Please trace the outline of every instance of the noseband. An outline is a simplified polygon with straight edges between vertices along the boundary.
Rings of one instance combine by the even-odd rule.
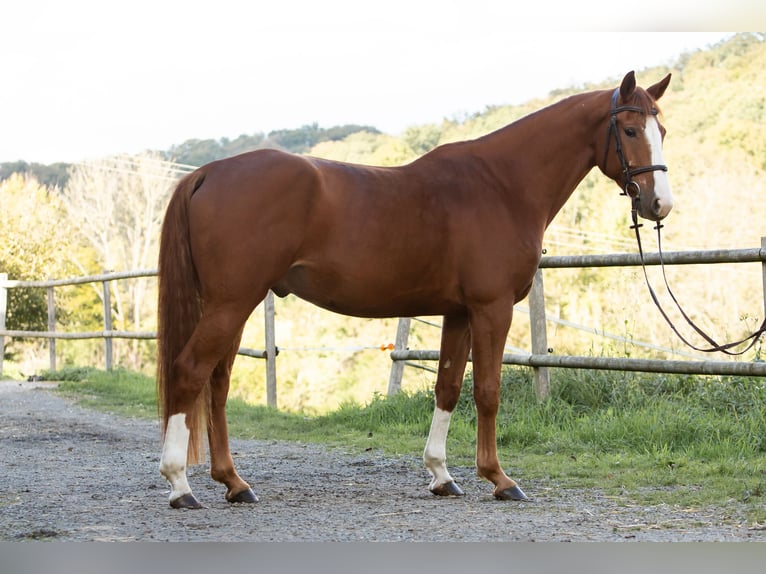
[[[617,113],[629,111],[645,114],[645,110],[637,106],[625,105],[621,106],[617,106],[620,91],[618,87],[613,93],[611,98],[610,117],[603,166],[606,168],[607,157],[612,137],[614,135],[617,156],[621,164],[622,172],[624,177],[623,194],[630,196],[636,205],[640,192],[640,185],[632,179],[634,176],[643,173],[661,170],[662,171],[668,171],[667,165],[653,165],[631,168],[624,154],[619,131],[617,125]],[[652,109],[651,114],[657,116],[657,109]]]

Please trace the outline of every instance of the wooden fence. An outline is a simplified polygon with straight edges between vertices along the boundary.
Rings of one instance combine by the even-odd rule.
[[[80,339],[104,339],[104,365],[106,370],[113,370],[113,340],[122,338],[127,339],[156,339],[156,331],[139,332],[114,330],[112,326],[111,281],[157,276],[157,269],[122,272],[114,272],[74,278],[42,281],[27,281],[9,280],[6,273],[0,273],[0,377],[2,377],[5,346],[5,337],[48,339],[49,355],[49,369],[56,370],[56,340],[61,339],[75,340]],[[100,331],[86,332],[56,332],[56,319],[54,299],[54,288],[63,286],[89,284],[87,283],[102,283],[103,319],[104,329]],[[10,288],[46,288],[47,295],[48,331],[23,331],[6,329],[7,293]],[[269,292],[264,303],[264,315],[266,335],[264,349],[239,348],[238,354],[266,360],[267,388],[267,401],[269,405],[276,406],[276,358],[278,351],[275,341],[274,316],[275,318],[273,293]]]
[[[112,370],[112,343],[115,338],[138,339],[155,339],[157,332],[134,332],[112,330],[110,287],[112,281],[143,277],[156,276],[156,270],[145,270],[48,281],[10,281],[5,273],[0,273],[0,376],[2,376],[5,337],[48,339],[51,371],[56,369],[56,339],[104,339],[105,369]],[[555,319],[546,315],[543,280],[543,269],[598,267],[621,267],[642,265],[638,254],[610,254],[606,255],[560,256],[543,256],[529,298],[529,305],[532,353],[505,353],[502,363],[533,367],[537,396],[541,400],[548,396],[550,381],[549,368],[578,368],[669,373],[766,376],[766,362],[703,360],[669,360],[582,356],[553,355],[548,352],[546,323]],[[104,331],[73,333],[56,331],[54,288],[59,286],[93,283],[102,283]],[[18,331],[6,329],[7,291],[13,288],[46,288],[48,296],[48,331]],[[675,252],[664,253],[664,264],[673,265],[761,262],[763,277],[764,311],[766,313],[766,237],[762,237],[760,248]],[[411,318],[401,318],[398,325],[394,349],[391,353],[392,366],[389,378],[388,393],[393,394],[400,390],[404,367],[412,361],[438,361],[438,350],[409,350],[407,344],[411,323]],[[276,358],[279,352],[275,339],[273,294],[269,292],[264,305],[265,336],[264,349],[240,348],[239,354],[266,360],[267,404],[276,408]],[[648,265],[660,265],[658,253],[648,253],[645,258]]]
[[[543,282],[543,269],[641,266],[641,257],[637,254],[584,255],[580,256],[543,256],[529,295],[529,303],[532,352],[528,354],[520,353],[506,353],[503,357],[503,364],[529,366],[533,368],[537,395],[540,401],[548,396],[550,381],[549,367],[667,373],[766,376],[766,362],[725,361],[709,360],[671,360],[555,355],[549,353],[547,338],[546,323],[554,319],[546,315]],[[760,262],[762,268],[764,310],[766,314],[766,237],[761,237],[761,248],[671,252],[663,254],[664,265],[710,264]],[[435,350],[407,350],[407,334],[409,330],[409,319],[400,319],[395,348],[391,354],[394,365],[414,360],[425,361],[438,361],[439,352]],[[397,392],[401,384],[401,367],[395,367],[390,376],[388,390],[389,394]],[[661,265],[659,253],[649,253],[644,256],[647,265]]]

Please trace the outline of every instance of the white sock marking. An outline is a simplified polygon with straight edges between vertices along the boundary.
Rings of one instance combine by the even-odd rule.
[[[449,473],[446,466],[446,441],[451,418],[451,413],[435,407],[429,434],[425,448],[423,458],[426,467],[433,477],[429,487],[432,490],[437,487],[453,481],[453,479]]]
[[[186,425],[186,415],[181,413],[169,416],[160,464],[160,473],[167,479],[171,486],[170,501],[176,500],[182,496],[191,492],[186,475],[186,466],[188,445],[190,433]]]

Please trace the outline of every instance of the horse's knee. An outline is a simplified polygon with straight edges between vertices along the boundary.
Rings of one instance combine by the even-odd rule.
[[[499,409],[500,399],[500,385],[492,381],[481,383],[477,381],[474,384],[473,395],[478,415],[488,417],[495,417]]]
[[[436,383],[434,391],[435,392],[436,406],[443,411],[449,412],[453,412],[458,403],[462,387],[462,377],[463,373],[461,371],[456,377],[454,373],[445,374],[440,371]]]

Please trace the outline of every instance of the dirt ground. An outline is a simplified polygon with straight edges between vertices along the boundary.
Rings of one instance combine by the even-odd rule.
[[[157,422],[118,417],[81,408],[50,390],[51,383],[0,382],[0,540],[115,541],[724,541],[766,540],[766,530],[748,526],[742,508],[733,502],[727,508],[684,508],[668,505],[641,506],[595,490],[583,492],[518,477],[531,502],[494,501],[489,485],[476,479],[473,468],[451,467],[452,473],[467,494],[460,498],[438,498],[427,492],[428,478],[417,452],[405,458],[388,458],[375,451],[358,454],[299,442],[233,441],[232,448],[241,475],[250,482],[261,501],[254,505],[231,505],[223,500],[224,488],[211,480],[204,465],[192,468],[188,476],[195,494],[206,507],[200,510],[172,510],[167,503],[169,488],[158,472],[160,446]]]

